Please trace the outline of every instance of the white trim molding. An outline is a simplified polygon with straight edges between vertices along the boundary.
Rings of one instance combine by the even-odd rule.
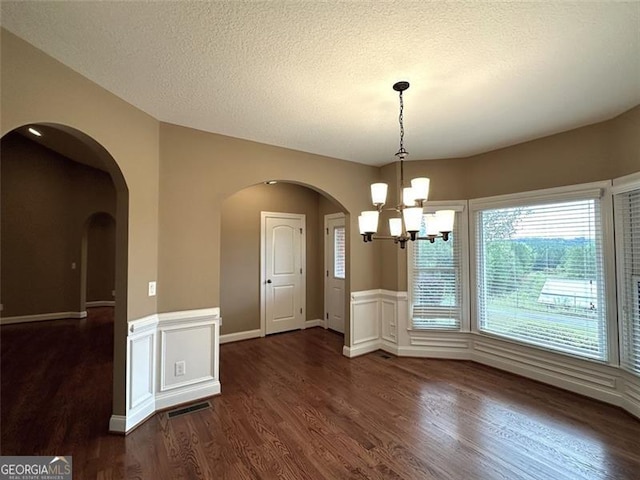
[[[22,323],[67,319],[82,319],[87,317],[87,311],[81,311],[79,312],[61,312],[38,314],[18,316],[0,317],[0,325],[4,325]]]
[[[87,307],[85,308],[102,307],[114,307],[115,305],[115,301],[113,300],[107,300],[103,301],[87,301],[85,305]]]
[[[630,413],[640,419],[640,377],[631,374],[625,371],[622,376],[622,384],[621,386],[623,403],[621,406]]]
[[[220,336],[220,344],[222,344],[240,341],[258,338],[262,337],[260,328],[255,330],[245,331],[226,334]]]
[[[350,358],[368,353],[380,349],[380,304],[381,300],[380,296],[382,291],[381,289],[356,292],[352,292],[350,298],[350,345],[345,345],[343,349],[343,354]]]
[[[218,308],[205,309],[154,314],[128,322],[126,385],[126,415],[112,415],[109,426],[111,432],[128,433],[145,420],[161,409],[215,395],[220,393],[219,369],[220,319]]]
[[[306,319],[304,329],[308,328],[319,327],[326,328],[325,323],[322,319],[313,319],[311,320],[307,320]]]

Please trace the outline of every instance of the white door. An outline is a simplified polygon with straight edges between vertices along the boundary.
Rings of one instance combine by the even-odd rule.
[[[326,327],[344,334],[345,310],[345,274],[346,240],[345,219],[344,214],[325,215],[325,317]]]
[[[304,328],[304,265],[305,237],[304,233],[305,215],[296,214],[262,212],[262,243],[263,247],[262,262],[262,301],[263,333],[269,334]]]

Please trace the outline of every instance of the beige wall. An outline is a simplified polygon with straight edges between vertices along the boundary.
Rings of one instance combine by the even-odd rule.
[[[139,318],[157,311],[156,297],[147,297],[147,283],[158,277],[158,249],[159,125],[158,121],[105,90],[2,28],[0,36],[1,50],[0,79],[1,83],[0,112],[2,135],[22,125],[40,122],[62,126],[86,143],[101,157],[115,184],[117,193],[116,232],[117,239],[116,308],[114,363],[114,414],[123,414],[125,410],[125,375],[127,319]]]
[[[308,186],[327,195],[351,213],[369,209],[369,184],[377,180],[379,172],[377,168],[199,131],[163,123],[161,127],[160,221],[159,308],[160,312],[217,306],[220,302],[220,268],[220,219],[223,200],[248,186],[274,179]],[[377,245],[363,245],[358,234],[357,215],[351,215],[348,230],[350,237],[349,256],[351,279],[346,291],[379,288],[379,263],[376,259]]]
[[[83,310],[82,243],[89,218],[96,212],[108,212],[114,216],[116,208],[116,193],[110,177],[107,173],[71,161],[14,132],[2,138],[0,163],[1,173],[1,287],[0,296],[4,308],[2,315],[6,317],[61,312],[79,312]],[[109,270],[98,271],[94,277],[100,283],[104,282],[104,274],[114,270],[113,257]]]
[[[306,320],[322,319],[323,311],[323,258],[321,249],[320,204],[321,195],[314,191],[294,184],[279,183],[275,185],[261,184],[246,188],[226,199],[223,206],[221,218],[221,266],[220,305],[223,318],[222,334],[260,329],[260,269],[261,211],[304,214],[306,223]]]
[[[611,120],[612,134],[610,140],[610,147],[615,153],[615,176],[621,176],[640,171],[640,105]]]
[[[132,319],[156,312],[156,297],[147,297],[147,283],[157,278],[158,208],[158,144],[158,122],[154,119],[53,59],[7,31],[2,29],[1,107],[2,135],[22,125],[40,122],[58,124],[76,129],[92,138],[112,156],[116,163],[105,166],[113,176],[118,191],[129,189],[128,214],[129,218],[127,288],[127,317]],[[121,172],[121,176],[116,175],[117,167]]]
[[[112,215],[104,213],[99,213],[91,217],[87,230],[87,256],[86,301],[114,301],[112,292],[115,288],[115,222]],[[115,191],[114,193],[114,204],[115,202]]]
[[[640,171],[640,105],[611,120],[468,158],[427,161],[405,162],[405,179],[421,176],[431,177],[430,200],[464,200],[610,179]],[[385,251],[383,262],[383,288],[402,291],[407,289],[406,252]],[[385,166],[382,172],[389,172],[390,166]]]

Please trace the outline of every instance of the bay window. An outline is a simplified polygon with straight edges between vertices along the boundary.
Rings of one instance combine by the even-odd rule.
[[[609,360],[603,224],[601,188],[594,188],[565,194],[511,197],[491,202],[478,201],[474,206],[475,234],[475,271],[477,328],[480,332],[568,354],[601,361]]]

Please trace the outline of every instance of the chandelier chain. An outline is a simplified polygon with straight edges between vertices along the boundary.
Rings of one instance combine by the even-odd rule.
[[[403,99],[403,92],[401,91],[399,92],[400,108],[399,116],[400,134],[400,147],[399,151],[400,153],[404,153],[404,133],[403,112],[404,108]]]

